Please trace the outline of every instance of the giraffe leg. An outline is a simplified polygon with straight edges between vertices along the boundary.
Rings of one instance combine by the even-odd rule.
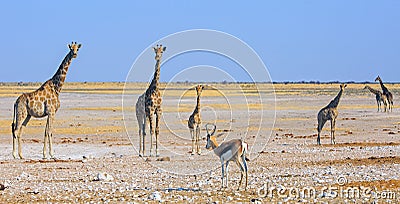
[[[142,142],[142,149],[143,147],[142,152],[143,156],[145,156],[145,146],[146,130],[146,123],[147,119],[144,114],[143,118],[142,131],[142,139],[143,137]]]
[[[201,149],[199,144],[200,130],[200,126],[201,125],[197,124],[196,129],[196,151],[198,155],[201,155]]]
[[[156,112],[156,125],[155,130],[156,146],[156,154],[157,158],[159,156],[158,149],[158,145],[159,141],[158,141],[160,126],[159,128],[161,116],[161,110],[158,108]]]
[[[138,122],[139,130],[139,156],[141,157],[145,155],[145,138],[146,134],[145,130],[146,126],[146,122],[147,118],[146,117],[144,109],[143,111],[137,111],[136,114]]]
[[[139,119],[138,118],[139,128],[139,155],[140,157],[144,156],[144,151],[145,147],[144,142],[145,144],[145,137],[144,139],[145,135],[144,130],[145,125],[144,125],[142,120],[141,119],[143,118]]]
[[[191,155],[194,155],[195,153],[195,141],[194,128],[190,128],[191,139],[192,141],[192,146]]]
[[[154,126],[153,119],[154,111],[151,111],[148,117],[149,118],[150,134],[150,156],[152,156],[153,146],[153,142],[154,130]]]
[[[28,116],[25,108],[25,111],[23,110],[17,114],[16,122],[15,123],[13,129],[13,157],[16,158],[17,158],[17,148],[18,150],[18,155],[20,159],[23,159],[24,158],[22,152],[22,145],[21,138],[23,127],[25,127],[28,123],[31,117],[29,114]],[[24,121],[21,123],[22,119]]]
[[[48,128],[49,130],[48,125],[49,125],[48,123],[49,119],[48,118],[46,124],[45,128],[44,141],[43,146],[44,144],[43,148],[43,152],[42,150],[43,157],[41,158],[46,159],[47,157],[47,151],[48,135]]]
[[[19,128],[19,133],[17,137],[18,141],[18,154],[20,159],[23,159],[24,158],[22,152],[22,144],[21,146],[22,142],[21,137],[22,129],[23,127],[21,126],[20,130]]]
[[[22,125],[21,121],[23,117],[27,117],[26,116],[22,116],[22,114],[18,112],[20,110],[16,110],[17,108],[17,104],[15,104],[14,107],[14,112],[15,122],[13,118],[12,128],[13,144],[13,150],[12,154],[15,160],[16,158],[17,160],[17,150],[18,136],[19,138],[22,130]],[[22,144],[18,144],[19,146]]]
[[[143,141],[142,135],[141,124],[139,124],[139,157],[142,157],[143,155],[143,148],[142,141],[143,143],[142,139]]]
[[[393,108],[393,101],[391,101],[391,112]]]
[[[384,112],[387,112],[387,102],[385,101],[383,101],[384,108]]]
[[[48,114],[47,120],[45,128],[44,140],[43,153],[43,159],[47,159],[47,145],[49,145],[49,149],[51,145],[50,143],[51,139],[50,138],[51,131],[50,128],[51,130],[51,125],[52,119],[51,114]]]
[[[20,159],[23,159],[21,141],[22,128],[27,126],[28,123],[31,118],[31,115],[27,115],[20,129],[18,137],[18,152]]]
[[[54,154],[52,146],[52,141],[53,123],[55,115],[54,113],[50,113],[48,116],[45,132],[45,136],[46,134],[47,136],[49,147],[49,152],[50,158],[54,158]],[[46,151],[44,148],[43,153],[43,158],[46,159]]]
[[[393,105],[393,100],[391,100],[390,103],[391,103],[390,110],[392,113]]]
[[[13,123],[12,125],[12,129],[13,143],[13,150],[12,154],[14,159],[17,159],[17,135],[16,137],[15,132],[18,128],[18,131],[20,127],[16,126],[17,125]]]
[[[381,111],[380,110],[380,106],[381,104],[379,100],[377,100],[377,105],[378,109],[377,112]]]
[[[336,123],[335,119],[332,119],[331,122],[331,143],[334,144],[335,144],[335,123]]]
[[[388,98],[390,98],[390,100],[388,100],[389,106],[390,111],[392,112],[393,108],[393,97],[392,96]]]
[[[327,120],[319,120],[318,123],[318,129],[317,127],[318,132],[317,143],[319,145],[321,145],[320,138],[320,134],[324,125],[326,121]]]

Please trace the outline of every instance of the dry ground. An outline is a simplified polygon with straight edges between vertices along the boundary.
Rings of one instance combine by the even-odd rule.
[[[124,92],[124,83],[67,83],[61,95],[61,107],[56,116],[54,138],[56,159],[41,160],[45,119],[32,119],[23,133],[23,153],[27,159],[17,161],[11,157],[12,145],[11,131],[12,105],[19,93],[34,90],[40,84],[3,84],[0,88],[0,184],[4,184],[6,188],[0,190],[0,203],[31,202],[80,202],[125,201],[138,202],[151,201],[161,194],[161,200],[167,202],[245,202],[258,202],[265,203],[282,201],[287,202],[361,202],[395,203],[400,201],[400,111],[396,108],[390,113],[376,112],[375,96],[363,89],[363,84],[350,84],[346,89],[339,106],[339,114],[336,131],[336,145],[330,145],[328,122],[323,132],[322,146],[316,146],[316,113],[336,95],[339,88],[339,84],[275,84],[276,100],[271,93],[271,85],[260,85],[258,91],[252,84],[214,84],[204,91],[202,97],[202,110],[203,125],[207,122],[216,122],[220,133],[225,133],[218,140],[239,137],[244,138],[253,147],[249,153],[249,185],[247,191],[235,191],[240,174],[235,164],[230,164],[230,188],[220,190],[220,170],[217,159],[210,151],[203,149],[202,156],[190,156],[190,140],[186,122],[194,107],[195,99],[194,84],[164,84],[163,114],[160,138],[160,157],[169,157],[171,161],[159,161],[154,157],[139,158],[135,149],[138,141],[134,107],[137,96],[143,92],[146,84],[130,84]],[[400,84],[389,85],[388,88],[393,92],[396,106],[400,90]],[[114,178],[109,181],[97,181],[97,174],[105,172]],[[310,189],[316,191],[315,195],[308,193]],[[272,126],[276,109],[275,127]],[[125,123],[130,136],[126,134]],[[147,140],[147,153],[150,148]],[[202,136],[206,134],[203,129]],[[200,145],[205,146],[205,141]]]

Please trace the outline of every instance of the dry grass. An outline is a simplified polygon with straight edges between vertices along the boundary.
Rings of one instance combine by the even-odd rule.
[[[220,110],[234,110],[232,109],[239,110],[260,110],[263,108],[267,109],[267,108],[271,109],[273,107],[272,106],[257,104],[203,104],[203,108],[205,106]],[[112,107],[106,106],[97,106],[95,107],[77,107],[69,108],[69,110],[84,111],[110,111],[117,112],[117,111],[121,112],[122,110],[127,111],[135,111],[135,107],[128,107],[116,106]],[[178,106],[163,106],[162,108],[163,112],[191,112],[195,109],[193,104],[182,104]]]
[[[400,187],[400,180],[396,180],[392,179],[390,180],[385,180],[367,181],[356,181],[347,183],[344,187],[344,188],[349,187],[357,187],[359,186],[372,188],[370,189],[372,190],[376,188],[376,189],[381,191],[383,190],[394,189],[399,189]],[[392,191],[394,190],[390,190]]]
[[[297,117],[293,117],[291,118],[279,118],[276,120],[285,121],[300,121],[311,120],[308,118],[301,118]]]
[[[360,166],[362,165],[369,166],[381,164],[400,164],[400,157],[392,156],[390,157],[372,157],[359,159],[355,159],[349,158],[337,160],[315,161],[309,162],[309,164],[319,166],[342,165],[348,165],[350,164],[354,166]]]
[[[323,146],[315,145],[311,145],[309,146],[322,147],[352,147],[350,148],[358,147],[361,149],[365,147],[374,147],[391,146],[399,146],[400,144],[400,143],[394,142],[383,143],[371,142],[363,142],[349,143],[345,142],[347,143],[339,143],[332,145],[334,144],[324,144]]]

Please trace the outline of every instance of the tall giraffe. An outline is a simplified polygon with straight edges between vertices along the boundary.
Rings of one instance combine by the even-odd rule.
[[[162,55],[166,48],[161,45],[157,45],[157,46],[153,48],[156,55],[155,57],[156,63],[154,76],[148,88],[145,93],[145,109],[146,117],[149,121],[151,138],[150,141],[151,144],[150,149],[150,156],[152,156],[153,142],[153,135],[155,135],[155,140],[156,156],[158,156],[158,145],[159,127],[159,123],[161,118],[162,110],[161,108],[162,100],[161,94],[159,90],[159,86],[160,68]],[[155,119],[155,123],[154,125],[153,118],[154,115],[156,115]]]
[[[371,93],[375,94],[378,108],[378,113],[380,109],[383,111],[381,107],[382,102],[384,106],[384,110],[386,113],[387,109],[387,99],[386,95],[384,95],[381,91],[374,89],[367,85],[363,88],[366,89],[368,89]]]
[[[377,76],[377,79],[376,77],[375,81],[379,81],[383,94],[387,97],[388,103],[388,110],[392,111],[393,107],[393,96],[391,92],[385,87],[380,77],[381,76]]]
[[[45,129],[43,153],[43,158],[47,158],[47,141],[49,144],[49,156],[54,159],[54,155],[52,147],[52,131],[53,129],[52,124],[55,118],[55,114],[60,106],[59,96],[66,77],[67,72],[72,60],[77,57],[77,53],[82,44],[73,43],[68,45],[69,51],[65,57],[53,77],[45,82],[40,88],[33,92],[23,94],[19,96],[14,105],[14,114],[12,126],[13,144],[13,157],[17,159],[17,142],[18,144],[18,155],[20,159],[23,159],[21,144],[21,136],[23,127],[27,125],[31,117],[41,118],[47,116],[47,121]]]
[[[317,126],[318,131],[317,144],[321,146],[320,139],[320,131],[321,133],[323,127],[327,120],[331,120],[331,143],[335,145],[335,135],[334,137],[336,119],[338,115],[338,111],[337,108],[344,89],[347,85],[343,84],[340,85],[340,90],[336,97],[326,106],[319,111],[318,116],[318,128]]]
[[[196,88],[197,97],[197,101],[196,106],[193,112],[190,116],[188,122],[188,128],[189,126],[192,142],[192,150],[191,154],[193,155],[195,154],[195,150],[199,155],[201,154],[201,150],[199,145],[200,127],[201,123],[200,108],[200,98],[202,91],[204,87],[203,85],[197,85]],[[196,132],[195,130],[196,128]]]

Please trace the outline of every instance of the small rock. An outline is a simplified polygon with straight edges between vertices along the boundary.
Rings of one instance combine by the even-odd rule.
[[[262,203],[260,199],[256,198],[255,198],[251,199],[252,204],[253,203],[260,204]]]
[[[159,158],[155,161],[170,161],[170,157],[161,157],[163,158]]]
[[[5,190],[5,188],[6,188],[4,184],[0,184],[0,190]]]
[[[206,195],[209,197],[212,195],[210,191],[206,191]]]
[[[148,199],[152,200],[161,201],[162,196],[160,192],[156,191],[154,192],[150,195],[149,195]]]
[[[17,177],[17,181],[18,180],[26,179],[31,177],[28,173],[23,172]]]
[[[95,179],[97,181],[112,181],[114,180],[113,176],[112,176],[109,174],[104,172],[102,173],[98,173]]]

